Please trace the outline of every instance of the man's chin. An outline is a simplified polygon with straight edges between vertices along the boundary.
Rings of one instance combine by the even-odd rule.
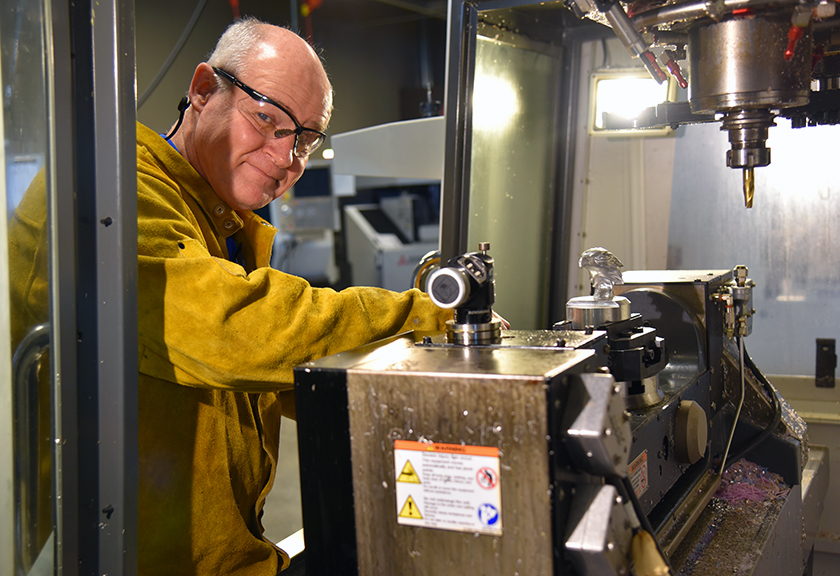
[[[281,192],[279,188],[264,188],[256,187],[256,188],[242,192],[242,194],[237,196],[238,200],[237,205],[234,209],[243,210],[257,210],[264,207],[274,200],[282,195],[286,191]]]

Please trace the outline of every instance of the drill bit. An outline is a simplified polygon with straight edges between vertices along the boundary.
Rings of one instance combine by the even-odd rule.
[[[754,167],[745,167],[743,170],[743,188],[746,208],[753,208],[753,200],[755,187],[754,174]]]

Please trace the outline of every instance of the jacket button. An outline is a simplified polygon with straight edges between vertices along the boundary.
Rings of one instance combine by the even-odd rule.
[[[234,222],[230,220],[228,220],[224,222],[224,227],[229,230],[230,229],[234,227]]]
[[[225,208],[223,205],[219,204],[214,209],[215,213],[220,216],[224,214],[225,212]]]

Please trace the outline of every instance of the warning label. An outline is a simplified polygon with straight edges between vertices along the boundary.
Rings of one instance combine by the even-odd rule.
[[[628,467],[628,474],[637,497],[641,496],[648,490],[648,475],[647,450],[645,450],[631,462]]]
[[[395,440],[394,448],[395,464],[397,522],[400,524],[495,535],[502,535],[502,517],[500,481],[499,452],[495,447],[474,446]]]
[[[402,518],[406,518],[423,519],[422,515],[418,509],[412,497],[408,496],[405,503],[402,508],[399,515]]]
[[[397,479],[397,482],[404,482],[420,484],[421,482],[409,460],[408,459],[403,467],[402,471]]]

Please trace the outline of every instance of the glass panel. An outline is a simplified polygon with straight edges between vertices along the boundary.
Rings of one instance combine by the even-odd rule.
[[[1,397],[12,405],[0,407],[11,419],[0,418],[4,422],[11,422],[9,434],[12,438],[12,467],[1,466],[0,474],[12,473],[12,478],[3,478],[1,499],[13,502],[13,517],[1,521],[12,521],[13,526],[2,526],[3,541],[0,545],[0,558],[12,564],[0,566],[0,572],[19,574],[54,573],[52,535],[54,530],[51,389],[49,342],[49,301],[47,221],[49,125],[46,47],[45,4],[40,0],[0,0],[0,33],[3,117],[3,197],[0,201],[0,241],[9,245],[0,258],[0,291],[10,296],[0,299],[0,367],[3,383],[10,383]],[[12,539],[5,537],[11,527]]]
[[[669,239],[668,268],[731,268],[738,264],[748,265],[751,277],[757,284],[753,294],[754,319],[752,335],[745,341],[756,364],[767,374],[812,375],[815,369],[816,338],[837,338],[837,319],[840,314],[840,243],[836,240],[840,229],[840,213],[836,208],[839,189],[836,171],[836,144],[840,135],[840,126],[820,126],[792,130],[788,120],[777,117],[777,126],[769,130],[768,146],[773,150],[770,166],[755,169],[755,200],[753,209],[744,209],[741,171],[726,168],[725,160],[728,142],[717,124],[687,126],[684,138],[677,139]]]
[[[518,329],[544,329],[547,250],[549,246],[553,164],[553,144],[555,108],[556,58],[479,36],[477,40],[473,116],[471,173],[470,182],[468,251],[478,250],[478,242],[489,241],[496,264],[496,309]],[[533,295],[524,299],[523,294]]]

